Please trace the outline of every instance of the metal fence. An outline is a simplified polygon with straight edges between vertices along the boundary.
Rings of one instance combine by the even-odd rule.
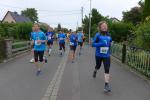
[[[121,44],[117,44],[113,43],[111,49],[111,51],[112,55],[120,60],[122,59],[122,50],[123,46]]]
[[[132,68],[140,72],[145,75],[145,76],[150,77],[150,51],[147,51],[142,49],[138,49],[134,47],[134,48],[127,46],[126,47],[126,52],[125,59],[126,57],[125,62],[127,64]],[[112,49],[111,47],[112,55],[120,60],[122,60],[123,52],[122,54],[123,49],[122,51],[123,47],[122,44],[118,44],[114,43],[113,45],[112,43]]]

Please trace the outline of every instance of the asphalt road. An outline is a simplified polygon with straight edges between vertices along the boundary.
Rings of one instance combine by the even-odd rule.
[[[43,66],[42,70],[42,74],[38,77],[36,75],[36,70],[35,65],[29,62],[31,55],[22,56],[4,64],[0,64],[0,100],[150,100],[150,85],[142,79],[136,75],[112,60],[111,69],[111,75],[112,75],[110,84],[112,88],[112,92],[108,94],[103,92],[104,83],[103,72],[103,65],[97,76],[96,80],[92,78],[92,74],[95,66],[94,49],[85,45],[81,56],[79,56],[77,51],[77,56],[75,62],[71,63],[68,56],[68,50],[63,56],[59,56],[58,47],[54,48],[57,50],[53,50],[52,55],[48,58],[48,63]],[[48,98],[43,98],[45,94]]]
[[[150,85],[138,76],[127,69],[121,66],[119,63],[115,62],[112,59],[111,68],[111,81],[110,83],[112,88],[112,92],[107,94],[103,92],[104,84],[103,65],[97,75],[97,78],[95,79],[92,78],[92,74],[95,66],[94,49],[92,48],[88,48],[87,46],[82,50],[84,51],[81,56],[77,56],[76,61],[73,65],[69,60],[68,60],[65,71],[63,76],[62,83],[60,87],[60,90],[58,94],[57,100],[150,100]]]

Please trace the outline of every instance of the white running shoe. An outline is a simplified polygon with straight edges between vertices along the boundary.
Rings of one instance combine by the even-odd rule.
[[[30,61],[30,63],[33,63],[34,62],[34,58],[33,57]]]

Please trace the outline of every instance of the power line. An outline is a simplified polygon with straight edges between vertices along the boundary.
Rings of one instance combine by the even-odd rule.
[[[61,13],[62,12],[79,12],[81,10],[73,10],[67,11],[63,11],[59,10],[61,11],[57,10],[55,11],[43,10],[39,10],[37,11],[49,12],[55,12],[53,13],[57,12]]]
[[[41,17],[45,18],[46,17],[59,16],[64,16],[69,15],[73,15],[82,14],[80,13],[73,13],[69,14],[52,14],[54,15],[50,14],[52,15],[40,16]]]
[[[65,10],[67,11],[59,10],[53,11],[41,9],[36,9],[37,11],[44,12],[57,13],[70,12],[79,12],[81,10],[67,10],[69,11]],[[1,4],[0,3],[1,6],[13,8],[18,9],[25,9],[27,8],[18,7],[9,5]],[[31,6],[31,8],[32,8],[32,7]]]

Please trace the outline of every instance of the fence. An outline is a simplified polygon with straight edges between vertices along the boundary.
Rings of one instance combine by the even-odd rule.
[[[118,44],[114,43],[113,45],[112,43],[112,49],[111,47],[112,55],[120,60],[123,60],[121,61],[127,64],[132,68],[140,72],[145,75],[145,76],[150,77],[150,51],[147,51],[142,49],[138,49],[134,47],[135,48],[127,46],[126,45],[126,49],[125,47],[124,49],[122,44]],[[122,52],[126,51],[125,52],[125,53]],[[124,58],[125,56],[125,60]]]
[[[6,57],[9,58],[10,58],[19,54],[23,52],[25,52],[30,49],[30,42],[28,41],[21,42],[17,42],[13,43],[14,42],[10,39],[6,39],[5,41],[6,49]]]
[[[29,50],[30,48],[30,41],[25,41],[23,42],[17,42],[12,44],[12,55],[16,55],[22,51]]]

